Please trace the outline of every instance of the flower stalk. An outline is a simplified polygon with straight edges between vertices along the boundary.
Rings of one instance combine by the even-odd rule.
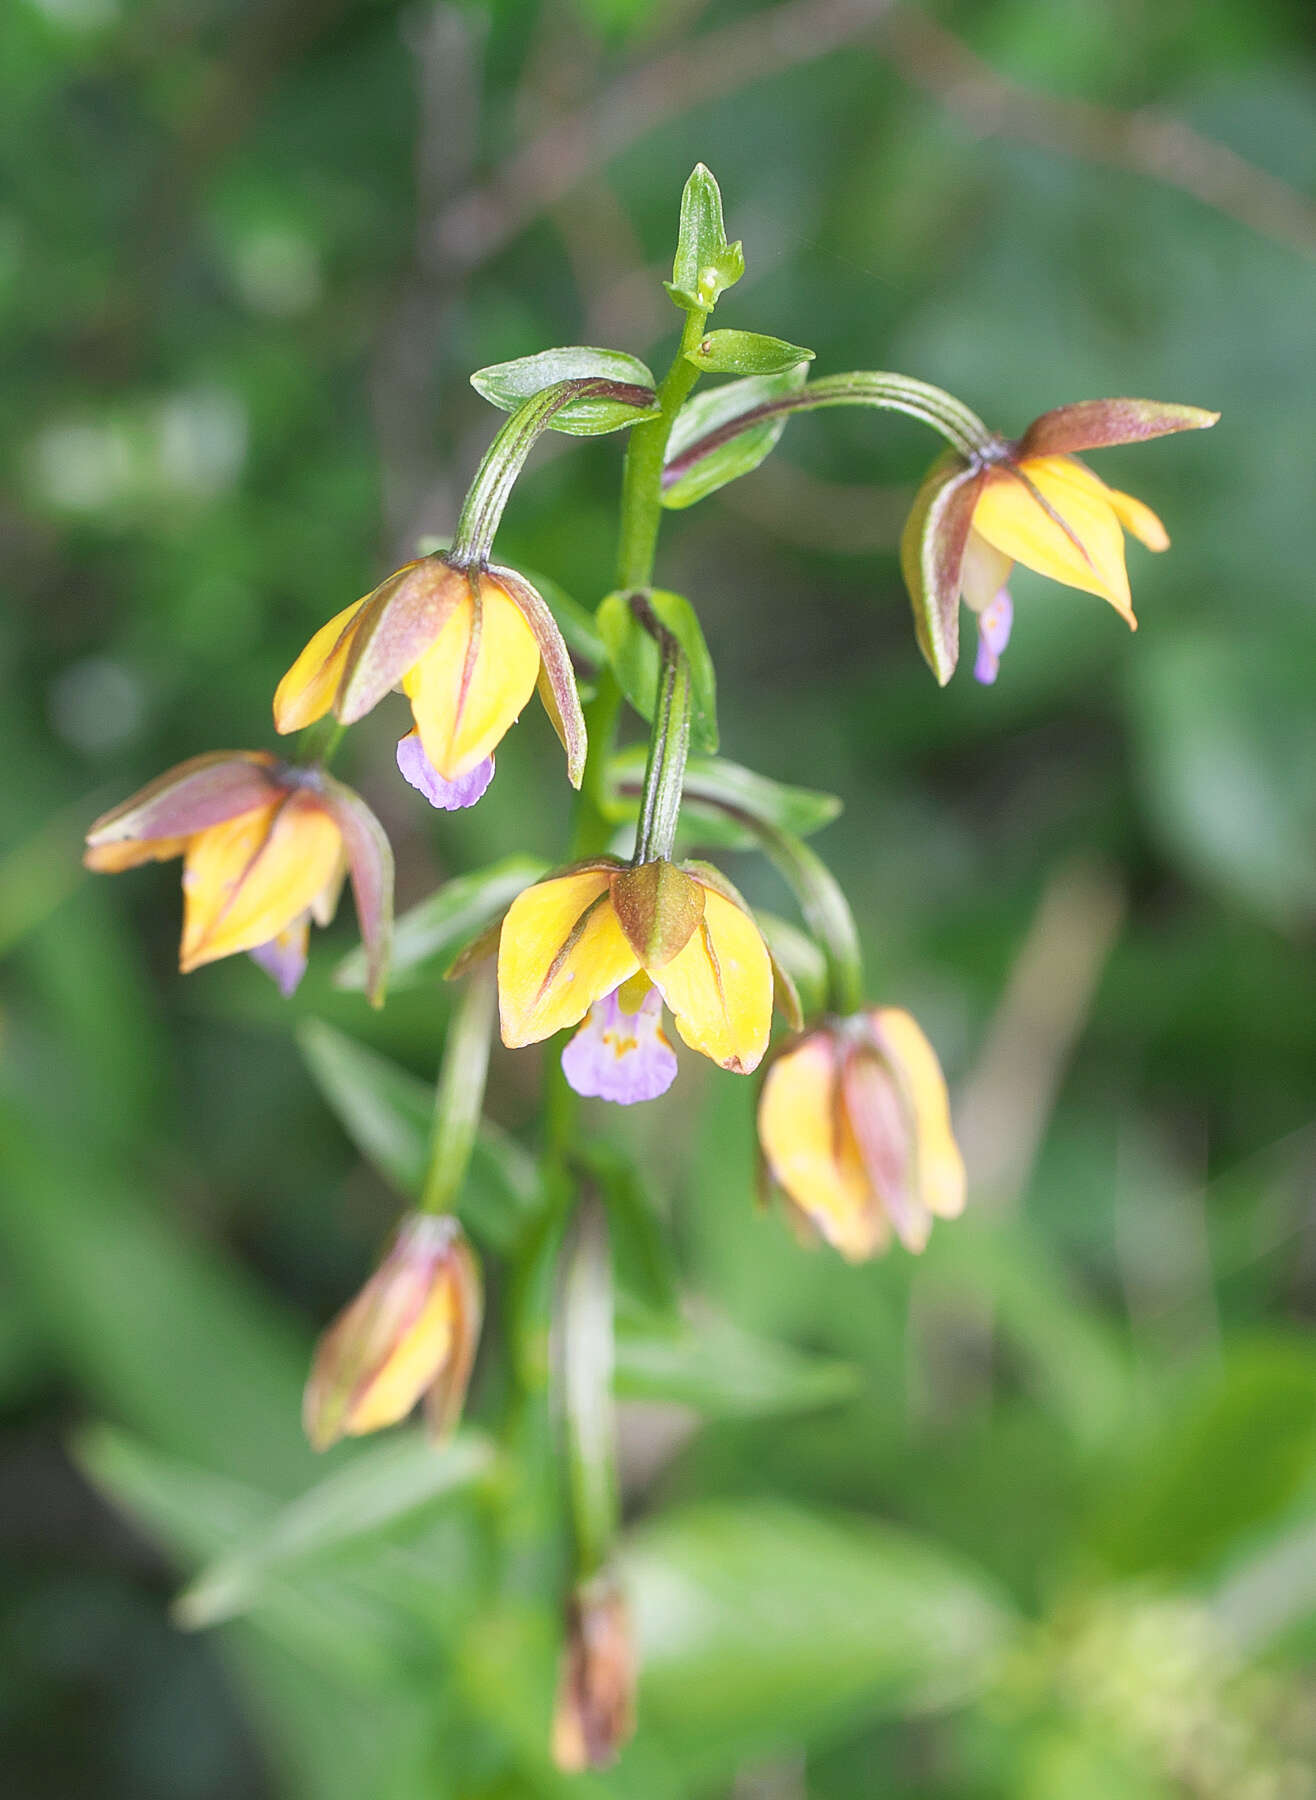
[[[634,861],[637,865],[657,859],[670,859],[674,846],[690,739],[691,687],[689,663],[676,637],[657,620],[641,595],[631,597],[632,609],[655,638],[660,648],[660,672],[637,828]]]

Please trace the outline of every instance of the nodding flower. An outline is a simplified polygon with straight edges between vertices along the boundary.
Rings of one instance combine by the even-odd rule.
[[[1220,415],[1196,407],[1131,399],[1112,399],[1062,406],[1037,418],[1016,442],[994,439],[972,457],[949,450],[928,471],[905,525],[901,547],[902,568],[913,605],[918,642],[940,684],[949,680],[958,656],[958,608],[961,598],[978,617],[980,638],[975,673],[980,681],[994,681],[1014,612],[1006,583],[1016,562],[1064,584],[1105,598],[1136,629],[1124,552],[1126,531],[1156,552],[1168,548],[1169,537],[1157,515],[1137,499],[1105,484],[1076,453],[1214,425]]]
[[[314,1449],[324,1450],[342,1437],[366,1434],[401,1421],[423,1398],[431,1433],[441,1438],[460,1417],[479,1336],[482,1312],[482,1286],[475,1258],[455,1217],[416,1213],[405,1217],[381,1263],[358,1294],[325,1331],[317,1346],[302,1405],[305,1428]]]
[[[927,1242],[933,1216],[956,1217],[965,1205],[965,1169],[952,1132],[946,1086],[936,1055],[913,1017],[900,1009],[885,1007],[823,1024],[789,1045],[771,1064],[760,1097],[757,1128],[768,1173],[786,1197],[797,1218],[851,1261],[865,1260],[885,1250],[893,1231],[908,1250],[920,1251]]]
[[[184,919],[180,952],[183,973],[238,952],[249,952],[286,995],[295,989],[305,969],[309,922],[325,925],[333,918],[344,877],[350,874],[370,971],[368,989],[373,1003],[382,1001],[392,917],[392,854],[381,826],[358,795],[317,768],[293,768],[264,751],[213,752],[181,763],[95,822],[86,836],[85,866],[100,872],[117,872],[154,860],[183,858]]]
[[[474,804],[493,774],[492,753],[536,689],[566,750],[569,780],[579,787],[586,753],[585,730],[570,657],[552,613],[535,588],[514,570],[498,566],[465,567],[433,554],[403,566],[367,596],[337,614],[314,635],[278,685],[274,700],[274,722],[279,733],[295,732],[332,711],[344,725],[358,721],[397,686],[409,699],[415,728],[399,745],[399,763],[405,778],[435,804],[446,809]]]
[[[610,1766],[635,1732],[636,1656],[628,1608],[620,1588],[604,1573],[578,1586],[569,1598],[552,1733],[552,1753],[556,1767],[568,1774]]]
[[[660,859],[634,867],[601,857],[523,890],[504,917],[499,943],[498,978],[503,1041],[512,1048],[538,1042],[594,1013],[563,1056],[567,1078],[581,1092],[621,1100],[645,1098],[664,1090],[674,1072],[672,1053],[658,1026],[661,1002],[667,1003],[683,1042],[729,1070],[746,1074],[757,1066],[767,1048],[773,1000],[773,969],[761,934],[742,898],[717,871],[702,863],[676,864]]]

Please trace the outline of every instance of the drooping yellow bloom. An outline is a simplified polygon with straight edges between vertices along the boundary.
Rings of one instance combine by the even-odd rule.
[[[401,1421],[423,1397],[431,1429],[437,1437],[449,1430],[460,1415],[478,1340],[482,1310],[481,1282],[474,1256],[455,1218],[413,1213],[404,1220],[380,1266],[319,1340],[304,1397],[303,1422],[314,1449],[324,1450],[343,1436],[367,1434]]]
[[[548,606],[534,588],[514,571],[499,566],[478,570],[455,566],[437,555],[405,565],[371,594],[339,613],[315,634],[279,684],[274,701],[274,721],[280,734],[302,729],[332,709],[343,724],[358,721],[396,686],[406,692],[425,757],[444,782],[457,782],[484,763],[537,688],[567,752],[570,779],[578,786],[585,753],[584,728],[569,655]]]
[[[95,822],[87,836],[86,866],[100,872],[117,872],[151,861],[183,856],[184,919],[179,964],[184,973],[235,953],[250,952],[287,994],[295,988],[305,966],[306,928],[311,918],[323,926],[332,918],[344,877],[350,871],[371,967],[371,997],[381,992],[391,914],[392,862],[382,829],[358,796],[322,772],[288,767],[266,752],[219,752],[182,763]]]
[[[1214,425],[1219,415],[1194,407],[1138,400],[1114,399],[1064,406],[1037,418],[1017,442],[994,439],[971,457],[950,451],[936,461],[920,488],[902,534],[901,557],[920,647],[941,684],[949,680],[958,656],[958,609],[961,598],[981,619],[995,608],[984,627],[988,656],[979,660],[979,679],[990,681],[1009,634],[1010,599],[1005,585],[1016,562],[1060,582],[1104,598],[1136,629],[1124,552],[1126,531],[1155,552],[1168,548],[1169,537],[1157,515],[1136,498],[1107,486],[1076,453]]]
[[[503,1042],[514,1048],[537,1042],[581,1020],[594,1002],[640,977],[660,992],[685,1043],[731,1071],[750,1072],[768,1047],[774,972],[758,926],[734,889],[709,867],[654,861],[634,868],[601,858],[523,890],[505,915],[499,943],[498,974]],[[644,996],[628,990],[629,1011],[638,1010]]]
[[[935,1054],[913,1017],[898,1008],[881,1008],[813,1030],[773,1061],[759,1101],[758,1130],[768,1170],[801,1218],[850,1261],[864,1260],[885,1249],[893,1228],[906,1248],[917,1251],[926,1244],[933,1216],[954,1217],[962,1211],[965,1198],[964,1167],[952,1132],[946,1086]]]

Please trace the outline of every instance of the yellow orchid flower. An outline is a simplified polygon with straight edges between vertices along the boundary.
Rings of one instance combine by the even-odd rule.
[[[800,1218],[850,1261],[862,1261],[884,1250],[893,1229],[908,1250],[924,1248],[934,1216],[955,1217],[964,1209],[965,1169],[952,1133],[945,1082],[935,1052],[910,1014],[889,1006],[820,1026],[786,1049],[771,1065],[760,1098],[757,1126],[767,1169]]]
[[[423,1396],[432,1434],[444,1436],[460,1415],[478,1340],[482,1311],[482,1290],[477,1263],[456,1219],[417,1213],[405,1218],[378,1269],[323,1334],[317,1347],[304,1396],[303,1421],[313,1447],[322,1451],[344,1436],[367,1434],[403,1420]]]
[[[672,1013],[684,1043],[731,1071],[750,1072],[767,1049],[773,996],[773,970],[761,934],[736,890],[708,865],[654,861],[635,867],[600,858],[527,888],[514,900],[503,921],[498,950],[498,979],[503,1042],[512,1048],[534,1043],[582,1020],[594,1004],[616,994],[621,1013],[633,1020],[644,1015],[650,988],[656,989]],[[641,1056],[636,1037],[650,1044],[655,1055],[671,1055],[660,1032],[609,1031],[612,1054]]]
[[[403,566],[366,597],[341,611],[315,634],[277,686],[273,720],[281,735],[299,730],[332,710],[345,725],[357,721],[399,685],[410,701],[416,732],[403,740],[398,760],[407,779],[438,806],[462,806],[477,800],[492,773],[492,752],[537,688],[567,753],[569,779],[579,787],[585,754],[585,732],[570,657],[551,612],[537,591],[515,571],[503,567],[465,568],[434,554]]]
[[[958,608],[961,598],[979,617],[980,643],[975,675],[983,682],[993,681],[1011,630],[1013,607],[1006,583],[1016,562],[1057,581],[1104,598],[1136,629],[1124,552],[1126,531],[1155,552],[1169,548],[1169,538],[1158,516],[1140,501],[1107,485],[1077,457],[1078,452],[1214,425],[1220,415],[1195,407],[1129,399],[1113,399],[1063,406],[1037,418],[1016,443],[997,438],[972,459],[949,451],[932,466],[920,489],[901,538],[902,569],[912,600],[919,646],[943,686],[955,668],[958,652]]]
[[[88,832],[84,864],[97,872],[117,872],[154,860],[183,857],[184,920],[179,965],[185,973],[231,954],[249,952],[287,995],[295,989],[305,968],[309,921],[324,925],[332,919],[344,876],[350,872],[370,967],[369,992],[377,1004],[381,997],[391,925],[392,856],[381,826],[357,795],[319,770],[290,768],[265,751],[215,752],[182,763],[97,820]]]

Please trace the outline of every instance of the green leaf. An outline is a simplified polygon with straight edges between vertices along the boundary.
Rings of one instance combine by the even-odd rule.
[[[609,384],[609,390],[570,401],[550,422],[550,429],[581,436],[600,435],[659,415],[652,372],[638,359],[620,351],[583,347],[561,347],[481,369],[470,376],[471,384],[481,396],[503,411],[512,412],[541,390],[568,380],[596,380]]]
[[[306,1019],[297,1030],[300,1047],[323,1096],[362,1156],[408,1199],[420,1198],[427,1166],[434,1101],[433,1086],[320,1020]],[[535,1160],[494,1124],[485,1120],[481,1125],[458,1209],[464,1223],[482,1244],[502,1251],[514,1245],[538,1203],[539,1181]]]
[[[796,925],[777,914],[756,907],[754,915],[767,944],[774,963],[794,986],[803,1017],[808,1021],[826,1009],[828,993],[828,973],[825,955],[814,939]]]
[[[390,987],[393,992],[441,979],[458,951],[500,916],[522,890],[541,877],[549,866],[543,859],[514,855],[470,874],[450,880],[395,921]],[[335,986],[351,990],[362,990],[366,976],[365,954],[358,948],[343,959],[335,974]]]
[[[1234,1351],[1215,1380],[1186,1406],[1179,1396],[1149,1428],[1146,1441],[1132,1449],[1129,1472],[1098,1516],[1089,1541],[1099,1556],[1123,1575],[1165,1569],[1188,1573],[1214,1560],[1244,1534],[1277,1517],[1316,1468],[1316,1356],[1308,1343],[1262,1342]]]
[[[670,509],[685,509],[759,466],[779,441],[787,421],[786,415],[776,415],[759,424],[751,425],[692,462],[685,460],[693,447],[727,424],[766,403],[803,389],[807,378],[807,364],[802,364],[776,375],[755,376],[695,395],[677,414],[668,443],[664,476],[663,505]]]
[[[686,352],[686,360],[705,373],[731,374],[745,376],[778,374],[815,359],[813,351],[770,336],[737,330],[719,329],[706,334],[696,348]]]
[[[678,1300],[675,1260],[669,1235],[635,1164],[614,1146],[595,1140],[583,1143],[580,1158],[596,1179],[607,1212],[615,1277],[619,1291],[642,1307],[660,1314],[674,1312]]]
[[[661,1329],[649,1315],[641,1320],[624,1314],[618,1317],[615,1375],[617,1393],[621,1397],[683,1403],[712,1418],[770,1417],[808,1411],[851,1400],[861,1387],[861,1375],[852,1365],[805,1354],[789,1346],[756,1336],[719,1317],[704,1317]]]
[[[742,243],[727,243],[720,190],[711,172],[700,162],[689,177],[682,196],[678,243],[671,282],[663,284],[676,305],[684,310],[707,313],[713,308],[721,293],[741,279],[745,267]]]
[[[692,704],[691,731],[693,741],[706,751],[717,750],[716,696],[714,667],[696,613],[684,596],[658,589],[648,589],[639,594],[617,591],[604,598],[595,620],[617,679],[631,705],[647,721],[652,721],[660,673],[660,654],[657,639],[636,614],[634,600],[646,600],[655,620],[678,640],[690,668]]]
[[[836,819],[842,810],[840,798],[823,792],[780,783],[726,759],[692,755],[687,764],[684,789],[686,807],[713,821],[729,822],[731,829],[721,840],[729,848],[753,848],[759,842],[751,827],[755,819],[799,837],[811,836]],[[611,765],[613,782],[620,788],[639,794],[645,767],[645,746],[632,745],[614,755]]]
[[[641,1741],[658,1742],[678,1767],[706,1782],[732,1773],[743,1758],[769,1756],[774,1749],[825,1742],[861,1718],[898,1717],[963,1701],[984,1689],[1016,1623],[1006,1601],[978,1568],[911,1534],[873,1521],[809,1515],[788,1506],[753,1500],[700,1506],[658,1516],[635,1533],[623,1551],[623,1567],[635,1610],[640,1652]]]
[[[357,1453],[354,1459],[247,1533],[237,1547],[209,1564],[179,1597],[174,1609],[178,1622],[190,1630],[209,1627],[245,1611],[262,1600],[271,1587],[307,1565],[381,1533],[433,1503],[485,1478],[494,1466],[494,1448],[485,1436],[465,1430],[438,1447],[421,1431],[397,1434]]]

